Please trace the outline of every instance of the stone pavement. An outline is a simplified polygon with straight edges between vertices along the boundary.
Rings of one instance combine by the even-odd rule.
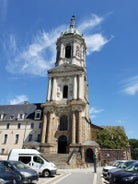
[[[82,168],[78,169],[80,168],[74,169],[58,169],[57,175],[55,177],[46,179],[40,178],[40,179],[38,183],[39,184],[55,184],[62,180],[64,178],[70,175],[71,173],[76,172],[85,172],[92,173],[93,175],[93,183],[91,184],[105,184],[104,181],[104,180],[102,176],[102,167],[97,167],[96,171],[98,172],[94,173],[94,168],[92,167],[88,167],[90,168]]]

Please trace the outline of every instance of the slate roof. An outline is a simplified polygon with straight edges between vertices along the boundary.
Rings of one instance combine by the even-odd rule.
[[[41,103],[36,103],[32,104],[28,103],[27,104],[23,104],[11,105],[0,105],[0,114],[4,114],[4,119],[2,120],[9,120],[12,115],[13,117],[14,118],[11,120],[16,120],[18,116],[18,114],[25,114],[25,119],[30,119],[34,120],[35,115],[35,111],[37,110],[41,110],[42,112]],[[42,116],[42,113],[41,114]]]

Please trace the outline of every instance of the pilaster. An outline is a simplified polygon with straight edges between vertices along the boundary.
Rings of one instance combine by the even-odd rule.
[[[76,116],[74,111],[72,114],[72,144],[76,144]]]

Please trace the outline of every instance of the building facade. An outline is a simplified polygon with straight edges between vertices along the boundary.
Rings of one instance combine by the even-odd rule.
[[[37,148],[39,144],[41,135],[42,120],[42,116],[43,112],[42,111],[41,105],[40,103],[36,104],[30,104],[27,102],[23,103],[25,104],[15,105],[1,105],[0,108],[0,154],[8,154],[12,148],[24,148],[29,146],[30,144],[32,148]]]
[[[70,153],[74,150],[81,150],[81,152],[85,152],[84,148],[88,149],[90,148],[89,152],[96,155],[98,145],[95,141],[96,135],[97,130],[102,129],[102,128],[92,124],[90,120],[89,113],[88,88],[88,84],[86,70],[86,44],[82,34],[76,29],[75,22],[75,18],[76,17],[72,16],[69,28],[63,32],[57,40],[56,44],[57,52],[55,67],[48,71],[48,88],[46,102],[42,104],[43,112],[43,122],[41,138],[41,151],[48,153]]]

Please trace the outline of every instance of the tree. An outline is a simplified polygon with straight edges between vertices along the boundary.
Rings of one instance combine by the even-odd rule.
[[[130,146],[132,159],[134,159],[138,160],[138,140],[136,139],[129,139],[129,144]]]
[[[109,127],[104,127],[104,129],[99,131],[97,134],[97,140],[96,138],[97,144],[98,142],[101,148],[116,149],[126,149],[126,147],[128,143],[128,139],[125,132],[123,127],[119,126],[107,126]]]

